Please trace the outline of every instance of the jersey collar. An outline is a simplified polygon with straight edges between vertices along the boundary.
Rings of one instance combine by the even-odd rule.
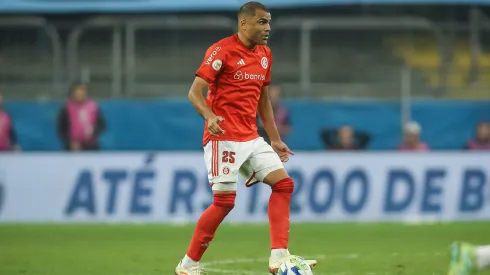
[[[257,47],[257,45],[252,48],[253,49],[248,48],[240,39],[239,40],[238,33],[235,33],[233,36],[237,43],[242,46],[242,47],[248,51],[253,52],[255,52]]]

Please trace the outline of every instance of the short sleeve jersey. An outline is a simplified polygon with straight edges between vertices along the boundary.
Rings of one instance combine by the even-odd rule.
[[[215,115],[223,117],[224,121],[219,125],[227,133],[212,137],[207,130],[207,123],[205,123],[203,142],[204,146],[209,140],[248,141],[258,137],[256,119],[257,110],[262,88],[269,85],[272,61],[271,51],[267,46],[257,45],[252,49],[247,48],[239,39],[237,33],[212,45],[207,51],[204,60],[195,75],[205,80],[209,85],[206,101]]]

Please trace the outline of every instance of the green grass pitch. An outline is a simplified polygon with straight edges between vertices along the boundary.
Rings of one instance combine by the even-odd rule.
[[[78,225],[0,225],[0,275],[172,275],[175,265],[185,253],[193,230],[193,225],[178,226],[160,225]],[[294,254],[315,257],[320,264],[314,269],[315,275],[439,275],[446,274],[448,262],[448,247],[453,240],[463,240],[479,244],[490,244],[490,222],[460,223],[421,225],[383,224],[306,224],[292,223],[290,234],[290,251]],[[267,275],[267,259],[269,255],[269,233],[267,224],[253,225],[240,225],[222,224],[202,261],[210,274]],[[482,272],[481,275],[490,275],[490,272]]]

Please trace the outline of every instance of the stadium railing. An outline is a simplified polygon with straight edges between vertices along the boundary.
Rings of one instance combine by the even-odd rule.
[[[480,11],[472,11],[471,24],[437,24],[427,19],[412,17],[333,17],[311,18],[279,18],[274,21],[270,45],[274,52],[274,78],[276,83],[283,84],[286,97],[339,99],[340,98],[406,100],[410,98],[460,98],[489,99],[490,95],[486,87],[490,84],[485,70],[490,64],[485,53],[485,33],[490,29],[490,25]],[[3,80],[4,91],[19,97],[34,98],[33,91],[52,98],[64,96],[66,88],[75,79],[81,78],[90,82],[95,96],[100,98],[115,97],[182,97],[187,92],[193,73],[203,58],[205,50],[214,42],[234,32],[236,28],[235,20],[227,17],[207,15],[209,16],[101,16],[84,20],[70,30],[65,49],[61,43],[58,28],[39,17],[20,18],[16,17],[3,18],[0,22],[0,28],[9,30],[16,26],[31,26],[46,33],[50,43],[50,64],[46,64],[46,52],[37,54],[28,67],[23,65],[14,56],[25,57],[23,53],[6,43],[2,48],[10,56],[10,72]],[[33,51],[38,45],[33,43],[25,51]],[[26,75],[32,75],[31,81],[25,81]],[[45,78],[52,79],[51,83],[46,83]],[[48,65],[53,70],[45,70]]]

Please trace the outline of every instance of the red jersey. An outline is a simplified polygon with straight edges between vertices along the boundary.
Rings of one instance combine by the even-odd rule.
[[[237,33],[212,45],[207,51],[204,60],[195,75],[203,79],[209,83],[209,88],[206,100],[208,105],[215,115],[223,117],[225,121],[218,125],[226,132],[216,137],[209,134],[206,122],[204,127],[203,146],[210,140],[243,141],[248,141],[258,137],[256,119],[257,110],[262,88],[270,84],[270,76],[272,61],[271,51],[267,46],[257,45],[252,49],[247,48],[239,39]]]

